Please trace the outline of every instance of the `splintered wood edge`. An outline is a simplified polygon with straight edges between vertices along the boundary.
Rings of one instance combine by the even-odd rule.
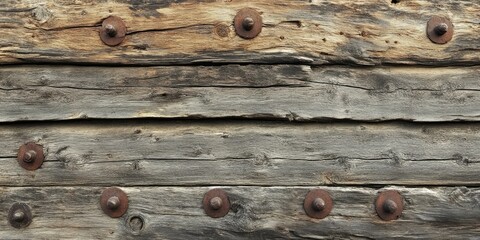
[[[43,124],[39,126],[35,123],[0,127],[2,134],[0,156],[4,156],[0,164],[6,174],[0,175],[0,186],[86,185],[111,186],[173,185],[186,186],[219,184],[228,185],[277,185],[281,186],[300,185],[381,185],[390,184],[419,186],[446,185],[463,185],[476,186],[480,184],[479,172],[480,138],[478,124],[400,124],[384,123],[380,124],[356,123],[322,124],[318,123],[300,124],[234,121],[208,122],[149,122],[141,121],[110,121],[97,123],[85,122]],[[17,150],[18,143],[27,139],[40,139],[48,153],[41,169],[35,170],[35,177],[17,165],[16,156],[9,156]]]
[[[323,1],[257,0],[246,3],[242,1],[225,2],[221,1],[184,1],[175,4],[162,1],[150,4],[140,4],[125,0],[95,4],[48,0],[41,3],[14,2],[4,6],[2,28],[2,45],[0,63],[20,63],[31,62],[147,65],[231,63],[299,63],[315,65],[332,64],[365,65],[405,64],[438,65],[475,65],[480,61],[479,48],[480,35],[475,33],[480,3],[473,1],[459,1],[455,4],[439,0],[410,0],[406,3],[393,4],[387,0],[361,1],[354,2],[345,0],[333,1]],[[261,34],[254,39],[247,41],[235,35],[233,20],[237,11],[249,6],[260,13],[265,24]],[[455,26],[455,35],[448,44],[440,46],[431,42],[425,33],[426,25],[431,16],[440,13],[432,9],[432,4],[448,16]],[[128,28],[127,36],[120,46],[114,48],[104,45],[98,36],[99,22],[110,16],[118,16],[124,20]],[[32,9],[23,11],[17,9]]]
[[[332,195],[335,207],[327,218],[316,220],[310,218],[303,212],[303,199],[312,186],[296,187],[247,187],[217,186],[229,192],[233,212],[220,219],[214,219],[204,214],[201,200],[210,187],[123,187],[131,200],[129,211],[123,219],[113,219],[105,215],[98,206],[98,196],[104,188],[79,186],[74,188],[68,187],[48,187],[2,188],[2,199],[19,199],[31,205],[34,219],[31,225],[21,231],[9,226],[7,221],[0,221],[0,234],[5,238],[85,238],[106,239],[131,238],[170,239],[189,238],[193,236],[197,239],[210,238],[221,238],[226,236],[230,239],[258,238],[267,236],[277,238],[294,238],[300,236],[312,236],[351,237],[386,238],[396,235],[408,238],[442,238],[447,234],[455,239],[475,238],[479,233],[478,225],[480,189],[460,187],[418,188],[389,187],[385,188],[399,191],[408,200],[401,219],[387,224],[378,218],[373,205],[378,189],[362,187],[321,187]],[[139,216],[143,222],[142,228],[137,232],[128,220]],[[0,208],[8,209],[11,203],[7,201],[0,201]],[[5,218],[5,212],[0,212],[0,217]],[[450,221],[445,224],[446,217]],[[409,229],[407,234],[404,229]]]

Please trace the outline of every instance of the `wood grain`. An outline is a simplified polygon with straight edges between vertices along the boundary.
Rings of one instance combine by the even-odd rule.
[[[388,187],[400,191],[405,200],[405,208],[400,219],[392,222],[384,222],[377,217],[373,205],[377,193],[385,189],[342,187],[321,187],[329,192],[334,200],[334,208],[330,215],[322,220],[314,220],[305,215],[303,208],[303,200],[307,192],[316,186],[304,187],[221,187],[228,192],[232,207],[228,215],[219,219],[210,218],[204,214],[201,203],[203,196],[209,187],[123,187],[129,198],[129,210],[121,219],[112,219],[102,213],[99,204],[99,199],[102,189],[95,187],[84,187],[0,188],[0,239],[7,239],[193,239],[313,239],[333,238],[340,239],[477,239],[480,234],[480,189],[460,187],[444,188],[416,188]],[[23,202],[29,204],[33,213],[33,222],[27,229],[18,230],[7,225],[6,212],[14,202]],[[129,220],[139,216],[145,221],[141,231],[134,231]]]
[[[120,0],[116,1],[66,0],[22,0],[0,2],[0,27],[2,34],[0,41],[0,63],[18,63],[33,62],[146,65],[232,63],[278,63],[379,65],[388,64],[457,65],[478,65],[480,58],[479,36],[480,3],[476,0],[445,1],[441,0],[418,0],[400,1],[396,5],[389,0],[352,1],[342,0],[335,1],[317,0],[248,0],[225,1],[221,0],[158,0],[138,1]],[[235,35],[233,20],[238,10],[245,7],[251,7],[262,13],[264,25],[262,32],[255,40],[244,40]],[[127,24],[127,37],[119,47],[108,47],[101,42],[98,33],[102,20],[112,15],[122,17]],[[454,40],[445,45],[434,44],[426,37],[426,23],[434,14],[451,18],[455,28]]]
[[[361,121],[402,120],[424,122],[451,121],[480,121],[480,89],[478,84],[480,67],[461,67],[438,68],[404,67],[355,68],[338,66],[314,67],[299,65],[225,65],[221,66],[171,67],[103,67],[69,66],[5,66],[0,69],[0,122],[33,120],[108,119],[150,118],[239,118],[282,119],[297,121],[352,120]]]
[[[400,124],[298,124],[258,122],[181,122],[177,123],[161,122],[136,122],[115,121],[103,123],[65,123],[1,126],[0,131],[2,138],[0,145],[0,167],[3,172],[0,176],[0,186],[79,186],[84,185],[107,186],[111,184],[126,186],[148,186],[152,185],[173,186],[236,185],[289,186],[324,184],[329,185],[397,185],[424,186],[447,185],[480,186],[480,163],[479,159],[480,129],[479,124],[440,124],[436,125]],[[26,171],[17,164],[16,157],[18,147],[28,141],[35,141],[44,146],[46,157],[41,169],[34,171]]]

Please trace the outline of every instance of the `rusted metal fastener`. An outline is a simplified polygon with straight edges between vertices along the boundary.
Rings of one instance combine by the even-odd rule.
[[[255,10],[251,8],[244,8],[239,11],[235,17],[234,22],[235,29],[237,34],[241,37],[247,39],[251,39],[256,37],[262,31],[263,23],[261,15]]]
[[[33,142],[30,142],[20,146],[17,157],[17,160],[20,166],[27,170],[35,170],[37,169],[43,164],[44,158],[43,146],[37,144]]]
[[[333,208],[333,201],[331,197],[327,191],[319,189],[312,189],[306,196],[304,202],[304,210],[308,216],[313,218],[322,219],[328,216]]]
[[[205,213],[209,216],[213,218],[219,218],[224,216],[227,215],[230,209],[230,204],[228,196],[226,192],[220,189],[212,189],[205,194],[203,200],[203,206]]]
[[[398,191],[392,190],[387,190],[380,193],[377,197],[375,203],[375,208],[378,215],[382,220],[389,221],[397,219],[401,216],[403,209],[403,198]]]
[[[444,44],[448,42],[452,39],[454,31],[453,29],[453,25],[452,23],[448,18],[439,16],[434,16],[428,21],[427,26],[427,35],[430,40],[435,43],[440,44]]]
[[[122,19],[118,17],[114,16],[110,16],[103,21],[102,26],[100,32],[100,37],[101,39],[106,45],[111,46],[115,46],[119,44],[125,39],[126,31],[126,26]]]
[[[21,203],[14,203],[10,209],[8,215],[8,220],[11,226],[15,227],[16,228],[24,228],[28,226],[32,221],[32,214],[30,208],[27,204]]]
[[[111,187],[104,190],[101,195],[100,202],[101,207],[105,214],[113,218],[118,218],[125,214],[128,208],[128,197],[126,193],[120,189],[115,187]]]

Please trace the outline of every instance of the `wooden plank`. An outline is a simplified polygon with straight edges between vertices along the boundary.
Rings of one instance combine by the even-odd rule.
[[[241,63],[250,62],[261,63],[352,64],[369,65],[392,64],[422,64],[427,65],[478,64],[480,59],[479,32],[480,3],[476,0],[445,1],[441,0],[409,0],[394,4],[389,0],[351,1],[301,0],[247,0],[228,1],[212,0],[152,0],[139,2],[126,0],[110,1],[30,0],[16,1],[1,1],[0,6],[0,26],[2,34],[0,42],[0,63],[44,62],[67,63],[134,64],[142,65],[208,63]],[[262,13],[264,24],[262,33],[254,40],[244,40],[236,36],[233,26],[233,19],[239,9],[250,6]],[[123,18],[129,31],[125,40],[119,47],[108,47],[99,40],[98,31],[102,20],[111,15]],[[433,44],[426,36],[426,24],[432,15],[441,15],[451,18],[455,28],[454,40],[445,45]]]
[[[312,187],[222,187],[228,192],[232,206],[228,215],[219,219],[210,218],[203,213],[201,202],[204,194],[210,188],[156,187],[134,187],[122,188],[129,196],[129,209],[126,215],[119,219],[112,219],[102,213],[98,202],[102,189],[95,187],[50,187],[28,188],[1,188],[0,235],[2,239],[60,239],[72,238],[91,239],[221,239],[317,239],[330,238],[353,239],[383,239],[387,238],[406,239],[477,239],[480,234],[480,189],[460,187],[450,188],[388,188],[399,190],[405,199],[405,208],[400,219],[392,222],[381,221],[376,215],[373,205],[377,192],[384,189],[358,188],[346,187],[339,188],[333,187],[325,188],[332,196],[335,204],[330,216],[322,220],[314,220],[305,215],[302,207],[304,196]],[[20,230],[10,227],[6,220],[6,214],[11,205],[16,201],[27,203],[32,207],[33,221],[28,228]],[[140,215],[144,220],[143,229],[137,232],[133,231],[129,224],[129,219]]]
[[[449,185],[480,186],[480,148],[480,126],[476,124],[436,124],[432,125],[402,124],[307,124],[223,122],[211,123],[202,122],[174,123],[164,122],[140,123],[115,121],[103,123],[68,123],[1,126],[0,155],[0,167],[4,173],[0,175],[0,186],[53,186],[88,185],[107,186],[113,183],[126,186],[155,185],[169,186],[214,185],[234,185],[289,186],[325,184],[330,185],[346,184],[351,185]],[[40,170],[27,171],[20,167],[16,161],[17,148],[27,141],[35,141],[45,146],[46,160]]]
[[[88,118],[114,119],[143,118],[221,118],[225,117],[248,118],[273,118],[303,121],[321,121],[335,119],[342,119],[366,121],[403,120],[424,122],[447,121],[480,121],[480,89],[478,85],[479,67],[456,67],[435,69],[429,68],[406,67],[358,68],[332,66],[315,68],[298,65],[225,65],[206,67],[158,67],[132,68],[53,66],[5,66],[0,68],[0,121],[81,119]]]

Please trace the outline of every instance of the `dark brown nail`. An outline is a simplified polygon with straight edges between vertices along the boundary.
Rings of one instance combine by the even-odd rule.
[[[205,213],[209,216],[213,218],[219,218],[224,216],[227,215],[230,209],[230,202],[227,193],[221,189],[212,189],[205,194],[203,200],[203,206]]]
[[[382,220],[389,221],[397,219],[401,216],[403,209],[403,198],[398,191],[392,190],[387,190],[380,193],[377,197],[375,201],[375,207],[377,214]]]
[[[256,37],[262,31],[263,23],[261,15],[254,9],[250,8],[244,8],[239,11],[235,17],[234,21],[234,25],[237,35],[243,38],[247,39],[251,39]]]
[[[444,44],[450,41],[453,37],[454,31],[452,22],[447,18],[445,17],[438,16],[434,16],[428,21],[427,26],[427,35],[430,40],[435,43],[440,44]]]
[[[125,39],[126,33],[126,26],[122,19],[119,17],[114,16],[110,16],[104,20],[102,24],[102,28],[100,30],[100,37],[103,42],[107,45],[110,46],[114,46],[118,45]]]
[[[304,209],[307,215],[312,218],[321,219],[325,218],[329,215],[333,208],[333,201],[328,192],[324,190],[320,189],[314,189],[309,191],[304,200]]]
[[[43,146],[37,144],[33,142],[30,142],[23,145],[19,148],[17,157],[17,161],[22,168],[29,170],[35,170],[39,168],[43,163],[45,157],[43,151]]]
[[[120,189],[115,187],[111,187],[104,190],[100,198],[100,204],[102,209],[104,213],[113,218],[117,218],[124,215],[128,209],[128,197],[126,193]]]
[[[8,220],[11,226],[15,228],[24,228],[28,226],[32,221],[32,214],[30,208],[27,204],[21,203],[14,203],[10,209],[8,215]]]

